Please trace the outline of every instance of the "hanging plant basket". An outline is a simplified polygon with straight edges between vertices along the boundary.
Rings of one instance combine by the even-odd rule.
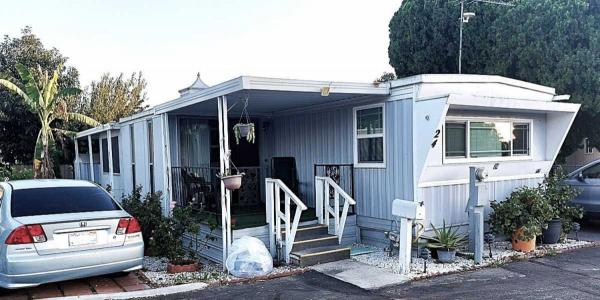
[[[250,143],[254,143],[255,139],[255,127],[254,123],[237,123],[233,128],[234,133],[236,141],[236,144],[239,144],[239,141],[243,138],[244,138]]]
[[[240,188],[242,183],[242,178],[244,174],[242,173],[240,174],[235,175],[221,176],[220,178],[223,182],[226,189],[231,190],[236,190]]]
[[[250,118],[247,110],[248,102],[249,97],[247,95],[244,101],[244,106],[241,113],[240,118],[238,123],[233,126],[233,129],[237,145],[240,141],[243,137],[250,143],[254,143],[255,139],[255,127],[254,123],[250,122]]]

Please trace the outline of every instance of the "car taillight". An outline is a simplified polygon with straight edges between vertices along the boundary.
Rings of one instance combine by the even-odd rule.
[[[127,218],[121,218],[119,221],[116,232],[117,236],[118,235],[126,234],[129,223],[129,219]]]
[[[131,218],[126,232],[128,234],[134,233],[141,232],[141,228],[139,223],[136,218]]]
[[[119,221],[118,226],[116,232],[116,234],[120,235],[125,234],[129,234],[134,233],[141,232],[141,228],[138,221],[134,218],[121,218]]]
[[[15,245],[16,244],[22,244],[39,243],[46,242],[47,240],[45,233],[41,225],[37,224],[32,225],[27,225],[21,226],[13,230],[10,234],[5,242],[7,244]]]

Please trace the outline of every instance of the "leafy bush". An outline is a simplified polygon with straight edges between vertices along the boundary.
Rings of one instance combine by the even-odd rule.
[[[4,163],[0,163],[0,180],[4,180],[7,178],[11,180],[33,179],[33,170],[30,168],[18,165],[17,166],[13,166]]]
[[[134,189],[133,193],[122,200],[122,205],[124,209],[137,219],[141,226],[146,249],[146,254],[152,256],[163,256],[173,260],[182,259],[186,253],[182,238],[186,232],[196,236],[199,229],[199,224],[195,221],[191,207],[175,207],[172,212],[172,216],[168,217],[163,216],[161,204],[162,192],[149,193],[142,199],[140,185]]]
[[[579,206],[575,206],[570,202],[581,192],[573,187],[564,183],[566,176],[560,167],[554,173],[549,176],[546,176],[543,182],[540,186],[543,196],[550,204],[554,210],[553,218],[560,218],[562,221],[562,226],[563,234],[568,234],[573,228],[573,223],[574,219],[581,219],[583,216],[583,209]]]
[[[500,202],[492,201],[491,204],[493,211],[490,215],[490,225],[493,232],[507,236],[511,236],[517,229],[522,228],[524,232],[515,238],[523,241],[533,239],[538,235],[540,235],[543,228],[547,228],[547,223],[555,214],[554,208],[550,204],[543,196],[539,188],[522,187],[513,191],[505,201]]]

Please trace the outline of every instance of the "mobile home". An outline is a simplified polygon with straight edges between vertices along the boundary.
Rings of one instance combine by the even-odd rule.
[[[549,171],[579,108],[579,104],[565,103],[569,96],[556,94],[553,88],[498,76],[476,75],[443,75],[430,74],[408,77],[381,84],[299,80],[242,76],[213,86],[206,85],[199,77],[191,86],[180,91],[180,96],[136,115],[81,132],[77,135],[75,169],[77,178],[91,180],[109,187],[117,199],[140,184],[144,192],[162,191],[164,213],[169,215],[171,204],[192,205],[198,212],[199,218],[215,217],[221,227],[216,234],[219,239],[201,254],[214,261],[222,261],[232,240],[250,234],[262,239],[275,255],[298,260],[321,253],[349,253],[345,246],[357,242],[378,245],[386,243],[384,233],[392,224],[391,205],[394,198],[424,202],[426,213],[425,225],[447,223],[464,225],[467,221],[468,178],[470,166],[484,167],[490,174],[485,183],[489,199],[504,199],[515,187],[537,185]],[[233,166],[244,174],[241,189],[228,191],[216,175]],[[233,125],[239,121],[255,123],[255,142],[236,141]],[[323,230],[321,239],[309,239],[303,231]]]

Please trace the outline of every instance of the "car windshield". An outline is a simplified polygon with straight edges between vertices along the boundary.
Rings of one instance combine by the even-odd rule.
[[[11,215],[14,217],[19,217],[43,215],[103,211],[121,210],[120,208],[108,194],[99,187],[52,187],[45,188],[19,189],[12,191],[11,202]]]

